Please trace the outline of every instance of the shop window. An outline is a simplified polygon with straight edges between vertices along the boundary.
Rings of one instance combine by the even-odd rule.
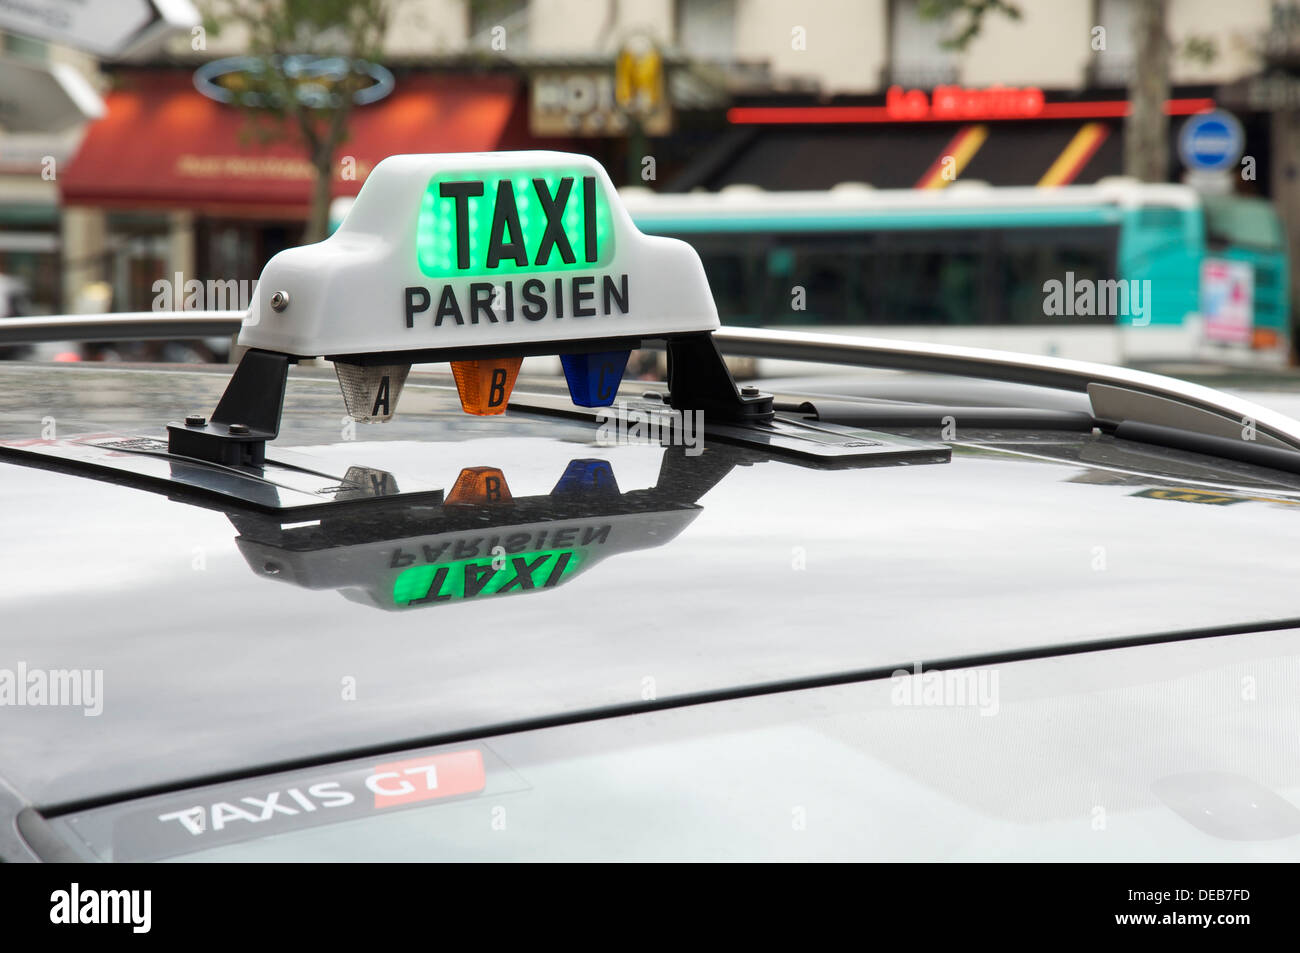
[[[527,51],[529,43],[529,0],[468,0],[469,28],[469,46],[474,49],[499,50],[501,39],[506,43],[505,50],[516,55]]]
[[[709,60],[731,60],[735,53],[736,21],[736,0],[677,0],[676,7],[677,45],[686,53],[697,58]]]
[[[890,44],[887,82],[911,88],[929,88],[958,81],[957,52],[943,48],[943,41],[951,34],[952,26],[948,20],[922,18],[919,0],[892,0],[890,7]]]
[[[1133,43],[1133,0],[1095,0],[1094,11],[1094,25],[1104,28],[1105,50],[1092,50],[1089,73],[1089,79],[1092,85],[1108,87],[1126,87],[1132,75],[1135,61]]]

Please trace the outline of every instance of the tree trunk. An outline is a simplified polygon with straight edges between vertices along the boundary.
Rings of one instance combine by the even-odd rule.
[[[329,224],[329,210],[331,201],[333,166],[333,149],[321,149],[312,157],[316,174],[313,186],[309,216],[303,237],[303,244],[311,244],[322,240],[328,236]]]
[[[1167,0],[1133,0],[1134,64],[1130,82],[1129,96],[1132,106],[1125,128],[1125,173],[1146,182],[1162,182],[1167,180],[1169,165],[1169,120],[1164,110],[1169,94],[1169,45],[1166,32]]]

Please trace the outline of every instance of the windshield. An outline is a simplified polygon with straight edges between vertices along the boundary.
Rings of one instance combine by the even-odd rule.
[[[995,850],[1001,859],[1047,859],[1099,850],[1081,786],[1101,799],[1124,838],[1109,838],[1104,850],[1114,860],[1296,859],[1293,809],[1280,799],[1300,796],[1300,776],[1294,763],[1279,763],[1268,772],[1269,790],[1249,781],[1269,754],[1273,723],[1294,723],[1300,699],[1281,691],[1244,710],[1234,691],[1207,692],[1197,705],[1186,701],[1198,687],[1236,684],[1244,663],[1261,684],[1284,684],[1294,676],[1296,657],[1283,632],[1200,641],[1193,661],[1186,643],[1144,646],[1047,659],[921,673],[908,664],[851,682],[572,723],[202,787],[65,815],[51,823],[89,859],[186,861],[739,860],[877,859],[962,860]],[[1187,773],[1199,746],[1213,751],[1217,775]],[[1252,801],[1249,816],[1234,815],[1229,795]],[[1222,746],[1222,724],[1232,722],[1239,744]],[[1173,731],[1188,740],[1177,752],[1168,747]]]
[[[1272,250],[1282,249],[1282,235],[1280,222],[1271,204],[1264,200],[1238,197],[1207,197],[1205,201],[1205,215],[1207,239],[1210,244],[1233,245]]]

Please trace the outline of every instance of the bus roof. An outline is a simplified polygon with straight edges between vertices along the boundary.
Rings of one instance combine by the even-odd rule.
[[[663,217],[688,218],[725,214],[729,218],[739,216],[774,217],[863,212],[973,210],[1014,208],[1041,209],[1107,206],[1126,209],[1157,205],[1194,210],[1202,205],[1198,193],[1189,186],[1174,184],[1152,184],[1115,176],[1090,185],[1052,187],[997,187],[975,182],[957,182],[944,189],[876,189],[860,183],[844,183],[828,190],[769,192],[754,186],[730,186],[719,192],[657,193],[638,187],[620,189],[620,197],[637,222]]]

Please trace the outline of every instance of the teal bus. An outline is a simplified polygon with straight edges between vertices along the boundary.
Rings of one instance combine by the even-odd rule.
[[[821,192],[771,192],[735,185],[716,193],[663,194],[633,187],[621,193],[640,230],[685,239],[700,251],[723,323],[742,326],[799,327],[1039,353],[1110,363],[1209,360],[1269,366],[1290,362],[1287,250],[1279,220],[1268,201],[1236,196],[1207,197],[1187,186],[1112,178],[1093,185],[1046,188],[999,187],[959,182],[939,190],[881,190],[849,183]]]

